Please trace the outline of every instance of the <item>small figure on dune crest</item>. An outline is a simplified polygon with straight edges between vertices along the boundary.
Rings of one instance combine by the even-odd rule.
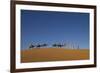
[[[80,49],[79,44],[77,48],[78,49]]]

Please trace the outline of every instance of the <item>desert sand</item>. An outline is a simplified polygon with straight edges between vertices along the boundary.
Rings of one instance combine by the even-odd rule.
[[[34,49],[22,50],[21,53],[21,61],[22,63],[31,62],[38,62],[53,61],[64,61],[79,60],[84,60],[89,59],[89,50],[87,49],[72,49],[58,48],[32,48]]]

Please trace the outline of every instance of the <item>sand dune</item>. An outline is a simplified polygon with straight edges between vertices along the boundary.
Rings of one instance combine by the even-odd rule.
[[[82,60],[89,59],[89,50],[87,49],[82,49],[78,50],[72,49],[56,48],[36,48],[36,49],[22,50],[21,53],[21,62],[36,62],[51,61],[62,61],[67,60],[65,61],[72,60]]]

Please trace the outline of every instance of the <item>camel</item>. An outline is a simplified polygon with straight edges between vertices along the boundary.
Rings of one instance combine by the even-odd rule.
[[[65,46],[65,44],[54,44],[51,46],[56,47],[60,47],[60,48]]]
[[[30,48],[34,48],[35,46],[31,44],[29,47]]]
[[[39,48],[42,47],[46,47],[48,45],[46,44],[39,44],[35,47]]]

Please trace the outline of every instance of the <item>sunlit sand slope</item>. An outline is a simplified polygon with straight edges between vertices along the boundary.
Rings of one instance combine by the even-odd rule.
[[[77,50],[79,49],[74,50],[76,49],[71,49],[57,48],[35,48],[27,50],[22,50],[21,53],[21,62],[36,62],[51,61],[63,61],[67,60],[65,61],[72,60],[82,60],[89,59],[89,50],[87,49],[83,49]]]

